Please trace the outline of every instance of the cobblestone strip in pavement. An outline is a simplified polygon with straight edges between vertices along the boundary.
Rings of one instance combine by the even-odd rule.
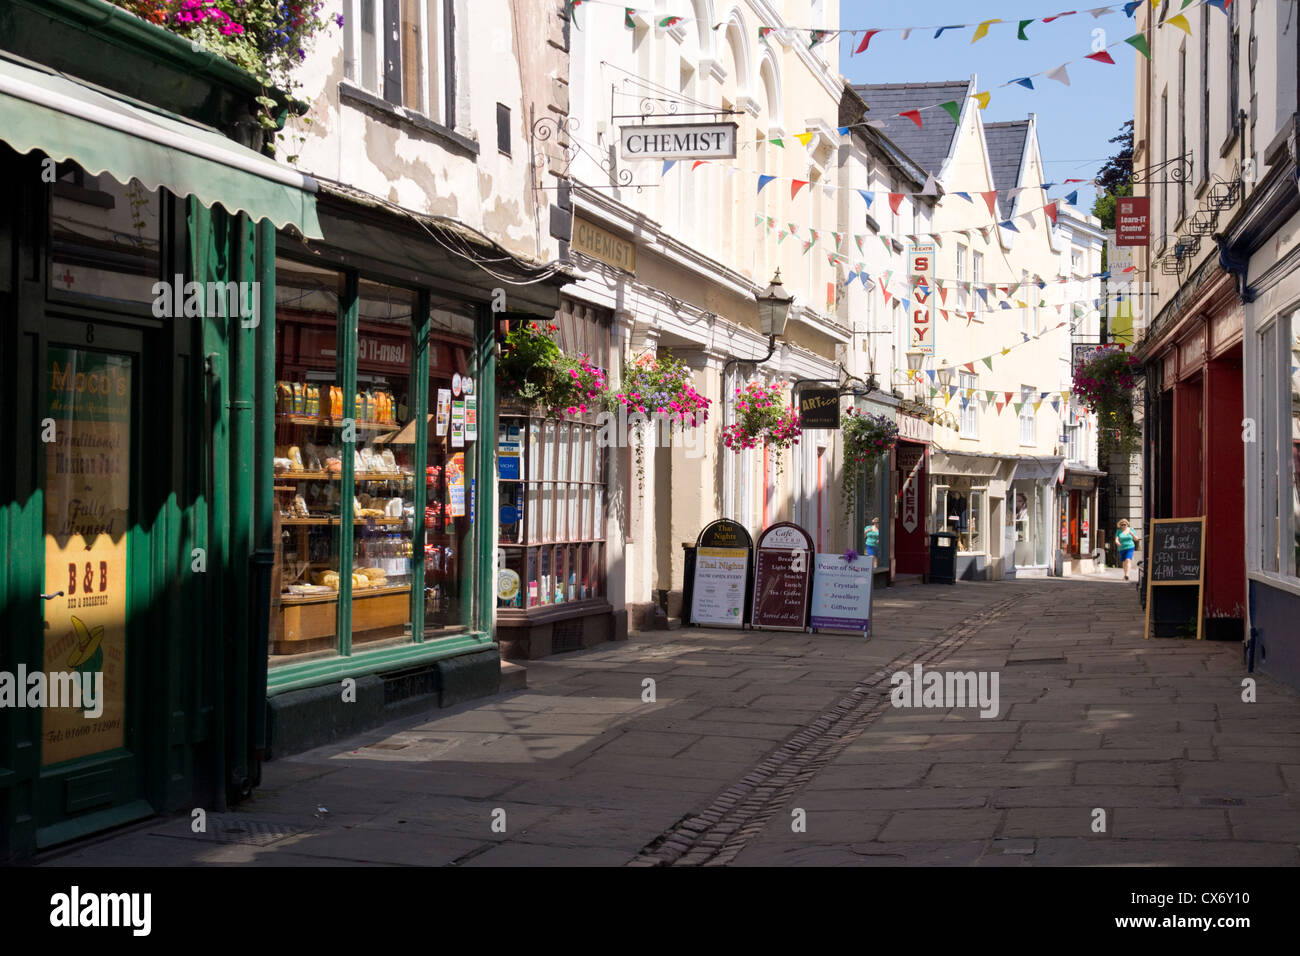
[[[871,673],[833,707],[793,735],[697,815],[686,818],[647,845],[628,866],[724,865],[732,861],[752,838],[761,832],[773,815],[890,706],[890,678],[895,672],[946,658],[969,639],[1019,603],[1015,597],[989,606],[951,627],[938,642],[904,653]]]

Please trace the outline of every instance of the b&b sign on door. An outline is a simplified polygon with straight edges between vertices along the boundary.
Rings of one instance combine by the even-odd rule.
[[[934,291],[934,260],[935,246],[931,243],[910,246],[908,257],[909,266],[910,310],[909,317],[910,339],[909,350],[929,355],[935,355],[932,298]]]

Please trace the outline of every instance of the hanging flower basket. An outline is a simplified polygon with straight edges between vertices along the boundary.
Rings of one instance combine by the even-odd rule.
[[[590,364],[585,354],[575,359],[565,355],[551,335],[559,328],[554,323],[543,326],[535,321],[519,325],[500,339],[501,350],[497,365],[498,386],[526,407],[540,407],[549,415],[579,415],[603,407],[607,393],[607,383],[604,372]]]
[[[1128,456],[1134,453],[1140,444],[1141,432],[1134,419],[1133,396],[1142,370],[1140,361],[1133,355],[1117,347],[1103,346],[1088,353],[1075,370],[1072,385],[1073,391],[1089,411],[1096,414],[1098,427],[1098,455],[1103,459],[1113,452]]]
[[[765,386],[759,383],[750,383],[743,389],[736,389],[735,413],[737,421],[723,429],[723,441],[725,446],[737,454],[762,444],[769,448],[782,450],[798,444],[801,429],[798,412],[792,407],[786,405],[781,395],[786,383],[774,383]],[[776,463],[778,474],[782,471],[781,457],[777,456]]]
[[[612,410],[624,409],[629,416],[634,414],[647,417],[645,422],[638,418],[629,429],[629,439],[635,446],[639,489],[644,489],[644,425],[658,421],[666,421],[670,430],[674,427],[696,427],[707,421],[710,400],[695,390],[690,369],[679,360],[666,353],[661,356],[645,353],[623,367],[620,390],[608,394],[605,404]]]
[[[873,472],[879,460],[896,447],[899,433],[897,424],[886,416],[859,412],[851,407],[847,412],[842,428],[842,439],[844,443],[844,466],[842,484],[842,493],[844,508],[843,521],[847,523],[856,513],[857,491],[860,481]]]

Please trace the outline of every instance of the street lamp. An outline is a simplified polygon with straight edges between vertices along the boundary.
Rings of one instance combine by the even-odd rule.
[[[772,338],[783,335],[793,297],[786,294],[781,282],[780,272],[778,268],[769,286],[756,296],[758,305],[760,332]]]
[[[951,383],[953,372],[952,368],[947,366],[941,366],[937,372],[940,383],[945,389],[949,387]]]

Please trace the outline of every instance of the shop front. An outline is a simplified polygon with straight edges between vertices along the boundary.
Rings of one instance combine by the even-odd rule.
[[[929,491],[932,424],[922,418],[908,414],[900,410],[898,414],[899,440],[893,456],[892,484],[893,518],[891,584],[900,575],[925,575],[929,573],[929,543],[931,504]]]
[[[252,516],[270,500],[255,487],[254,472],[262,461],[254,416],[259,358],[272,341],[275,230],[319,237],[314,182],[230,139],[262,90],[249,76],[172,35],[128,15],[105,15],[104,5],[69,1],[57,5],[10,3],[0,31],[0,165],[11,190],[0,219],[0,414],[8,424],[12,465],[0,473],[0,534],[8,558],[0,568],[0,696],[0,861],[154,814],[197,806],[220,811],[257,785],[263,741],[269,534],[261,534]],[[16,675],[45,674],[46,697],[14,697]]]
[[[1057,512],[1059,517],[1061,561],[1060,574],[1068,575],[1100,571],[1104,566],[1104,530],[1098,526],[1099,484],[1105,473],[1099,470],[1067,463],[1058,492]]]
[[[509,292],[509,313],[493,313],[491,280],[435,241],[410,217],[379,210],[342,184],[322,183],[319,208],[323,238],[306,244],[282,236],[277,265],[273,378],[267,386],[268,418],[273,406],[273,465],[258,476],[274,497],[274,579],[268,664],[269,756],[283,756],[411,711],[496,692],[501,658],[496,640],[498,571],[514,565],[498,560],[497,516],[520,503],[512,495],[497,508],[497,455],[504,438],[522,434],[521,422],[497,418],[495,367],[496,331],[506,321],[551,321],[558,303],[558,278]],[[342,678],[355,679],[355,701],[342,702],[335,689]],[[547,583],[559,581],[547,564]],[[449,228],[430,220],[430,230]]]
[[[1204,597],[1205,633],[1208,638],[1244,639],[1246,614],[1245,513],[1244,481],[1242,328],[1244,311],[1233,278],[1211,260],[1184,284],[1182,306],[1172,319],[1159,324],[1138,351],[1145,369],[1146,397],[1144,436],[1146,505],[1143,526],[1150,528],[1152,519],[1205,516],[1206,522]]]
[[[854,532],[852,539],[854,550],[865,554],[867,529],[876,518],[878,537],[876,546],[875,587],[888,586],[894,579],[896,564],[894,557],[894,511],[895,491],[893,482],[895,473],[892,453],[880,457],[872,470],[859,478],[855,499]],[[895,405],[880,401],[873,397],[857,400],[855,407],[858,414],[880,415],[896,422],[901,416]]]
[[[1007,476],[1014,467],[1015,460],[991,454],[955,453],[935,448],[932,453],[930,485],[933,533],[946,532],[956,536],[957,549],[955,574],[958,580],[998,580],[1004,577],[1003,563],[1008,484]]]
[[[1010,481],[1007,510],[1006,543],[1004,558],[1005,577],[1048,575],[1055,549],[1055,489],[1063,472],[1065,459],[1061,457],[1033,457],[1023,456],[1015,459]]]

